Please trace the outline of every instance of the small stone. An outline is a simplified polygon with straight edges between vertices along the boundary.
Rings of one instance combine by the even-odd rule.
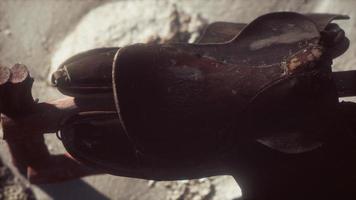
[[[6,35],[4,36],[8,36],[8,37],[12,35],[12,34],[11,30],[7,29],[6,29],[2,32]]]
[[[52,145],[47,145],[48,150],[51,151],[54,149]]]
[[[152,180],[149,180],[148,183],[149,188],[150,187],[154,187],[156,182]]]

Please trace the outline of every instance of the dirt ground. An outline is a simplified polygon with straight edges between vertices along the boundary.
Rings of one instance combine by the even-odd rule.
[[[0,0],[0,65],[10,66],[16,63],[22,63],[28,65],[36,81],[33,92],[41,101],[52,100],[61,96],[48,82],[49,75],[67,57],[84,50],[107,46],[120,46],[140,42],[164,42],[170,40],[191,42],[197,37],[206,24],[216,21],[247,22],[262,14],[274,11],[323,12],[345,14],[351,16],[350,20],[339,22],[352,42],[349,51],[341,57],[337,59],[334,65],[336,70],[356,69],[356,15],[354,11],[356,1],[350,0],[310,0],[298,1],[276,0],[220,0],[169,0],[165,1],[153,0],[122,0],[116,1],[88,0],[84,1],[64,0],[59,1],[51,0]],[[104,175],[98,175],[64,183],[47,185],[32,185],[38,199],[125,199],[159,200],[192,199],[232,200],[242,195],[233,178],[225,176],[189,181],[157,182]],[[60,153],[65,150],[54,135],[47,137],[48,148],[54,153]],[[0,142],[0,154],[3,161],[11,166],[5,142]]]

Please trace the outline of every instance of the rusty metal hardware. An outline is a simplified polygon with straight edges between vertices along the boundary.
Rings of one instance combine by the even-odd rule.
[[[331,72],[332,60],[345,52],[350,44],[344,32],[333,20],[349,18],[343,15],[321,14],[301,14],[289,12],[265,14],[248,24],[220,22],[210,24],[196,44],[136,44],[118,48],[104,48],[91,50],[74,56],[65,61],[53,75],[52,82],[61,92],[69,97],[48,103],[39,103],[32,98],[31,89],[33,80],[25,66],[18,64],[11,68],[0,67],[0,108],[4,137],[8,144],[16,165],[33,183],[56,182],[98,173],[108,173],[121,176],[160,180],[173,180],[225,174],[232,174],[241,185],[244,197],[262,199],[304,199],[306,193],[310,199],[322,197],[356,197],[352,189],[355,179],[355,104],[350,102],[339,102],[339,97],[356,96],[355,71]],[[57,156],[50,155],[43,141],[43,133],[59,132],[60,138],[69,154]],[[291,147],[286,141],[296,142],[297,147]]]

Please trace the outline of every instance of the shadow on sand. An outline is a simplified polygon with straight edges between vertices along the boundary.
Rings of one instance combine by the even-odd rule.
[[[98,191],[90,185],[79,178],[78,180],[76,180],[60,183],[53,184],[39,185],[37,186],[41,189],[49,196],[56,200],[76,200],[80,199],[93,200],[109,200],[109,198],[105,196]]]

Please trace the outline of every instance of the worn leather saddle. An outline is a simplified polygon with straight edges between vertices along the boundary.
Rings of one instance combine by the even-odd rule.
[[[31,93],[32,79],[24,66],[18,64],[11,68],[0,67],[0,107],[4,137],[15,160],[15,165],[34,182],[59,181],[97,173],[107,173],[122,176],[158,180],[190,179],[223,174],[234,175],[242,189],[244,199],[355,199],[354,184],[356,180],[355,163],[356,103],[339,102],[339,97],[356,96],[355,71],[331,72],[332,60],[345,52],[350,44],[344,32],[333,20],[349,18],[343,15],[321,14],[301,14],[290,12],[279,12],[262,15],[248,24],[221,22],[210,24],[196,43],[134,44],[119,48],[100,48],[78,54],[65,61],[53,75],[52,82],[63,94],[71,97],[47,103],[39,103],[33,100]],[[43,133],[58,131],[58,135],[70,155],[50,156],[43,140]]]

